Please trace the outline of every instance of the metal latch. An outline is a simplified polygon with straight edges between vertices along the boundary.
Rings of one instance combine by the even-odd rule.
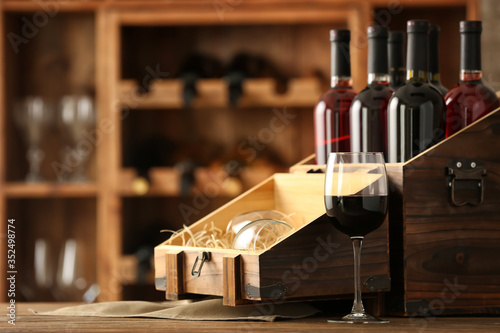
[[[279,283],[272,285],[261,287],[260,288],[252,285],[249,282],[245,287],[245,291],[246,295],[250,298],[272,298],[274,299],[283,297],[286,293],[288,289],[283,283]]]
[[[211,254],[212,253],[203,251],[197,257],[194,263],[192,268],[191,275],[195,277],[199,277],[201,273],[201,272],[204,262],[210,261],[211,259]],[[200,262],[198,268],[196,268],[198,263],[199,262]]]
[[[371,276],[364,282],[364,286],[371,291],[378,291],[385,290],[389,291],[391,288],[391,279],[387,277],[377,277]]]
[[[450,199],[454,206],[463,206],[467,204],[477,206],[483,202],[484,198],[484,183],[483,179],[487,173],[484,162],[468,159],[462,159],[449,161],[446,168],[447,172],[446,180],[450,192]],[[477,193],[477,195],[473,195],[474,199],[470,195],[461,197],[456,193],[465,191],[471,193]]]

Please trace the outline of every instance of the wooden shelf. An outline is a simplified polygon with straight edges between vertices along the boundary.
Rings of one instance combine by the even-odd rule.
[[[57,183],[47,182],[32,184],[24,182],[9,182],[4,185],[4,192],[7,198],[30,198],[63,197],[89,197],[96,196],[97,192],[97,187],[95,183]]]
[[[135,169],[131,168],[127,168],[121,169],[119,177],[120,179],[119,186],[119,191],[120,195],[125,197],[144,196],[176,196],[180,194],[180,180],[181,174],[177,169],[169,167],[165,167],[163,168],[152,168],[149,173],[150,179],[149,189],[146,193],[143,186],[148,184],[140,184],[136,183],[137,177],[137,173]]]
[[[260,79],[246,79],[243,84],[243,94],[237,106],[241,108],[258,107],[281,107],[285,105],[289,107],[313,107],[323,92],[319,80],[312,78],[297,78],[288,80],[288,88],[285,94],[278,94],[275,90],[276,83],[274,79],[264,78]],[[137,94],[138,86],[134,80],[122,80],[119,84],[119,98],[123,107],[139,109],[156,109],[160,108],[177,109],[185,107],[182,97],[183,81],[175,79],[166,79],[152,83],[149,93],[142,95]],[[193,102],[192,108],[223,107],[229,107],[229,99],[227,82],[223,79],[203,79],[196,82],[199,95]]]
[[[232,178],[230,180],[222,169],[201,167],[196,169],[194,173],[195,180],[193,186],[198,191],[202,193],[206,191],[218,191],[220,197],[234,197],[240,194],[256,185],[273,174],[282,170],[277,169],[270,166],[262,166],[258,167],[246,167],[240,174],[238,180]],[[150,197],[161,196],[172,197],[182,195],[181,190],[181,174],[179,170],[173,167],[158,167],[150,169],[149,173],[150,180],[148,189],[144,192],[143,184],[137,183],[137,171],[133,168],[125,168],[121,169],[119,177],[119,192],[122,197],[136,197],[145,196]],[[204,190],[209,187],[211,190]]]

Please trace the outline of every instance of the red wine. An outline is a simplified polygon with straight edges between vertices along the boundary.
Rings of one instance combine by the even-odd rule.
[[[388,161],[392,163],[405,162],[445,138],[445,104],[442,94],[427,80],[428,60],[428,42],[427,33],[430,23],[426,20],[413,20],[408,22],[408,61],[407,82],[395,91],[389,102],[387,113],[388,121]]]
[[[350,108],[350,122],[351,126],[350,130],[351,148],[351,152],[383,152],[385,157],[387,156],[386,148],[387,118],[387,108],[389,100],[393,93],[393,89],[389,87],[387,47],[388,28],[380,26],[369,26],[368,31],[369,50],[368,59],[368,85],[354,99]]]
[[[349,110],[353,99],[356,95],[355,91],[352,89],[349,46],[350,36],[349,30],[330,30],[330,37],[332,44],[332,49],[331,53],[332,61],[331,66],[332,88],[321,97],[316,106],[314,113],[315,139],[316,164],[326,164],[329,152],[350,152],[350,133]]]
[[[480,37],[482,29],[481,21],[460,21],[461,43],[461,50],[460,61],[461,71],[459,84],[450,90],[445,96],[447,117],[446,133],[446,137],[448,137],[494,110],[499,107],[499,101],[494,91],[483,83],[482,79],[481,64],[481,54]]]
[[[432,85],[444,96],[448,92],[447,88],[443,86],[440,80],[439,65],[439,37],[440,29],[438,25],[430,25],[429,32],[429,80]]]
[[[336,87],[324,94],[318,103],[315,109],[315,125],[316,147],[316,158],[317,164],[326,164],[330,152],[350,152],[350,132],[349,109],[356,94],[350,87],[344,88]]]
[[[364,236],[380,227],[384,221],[387,214],[388,200],[388,196],[325,196],[325,204],[328,216],[333,217],[331,221],[338,230],[352,237],[357,236]]]

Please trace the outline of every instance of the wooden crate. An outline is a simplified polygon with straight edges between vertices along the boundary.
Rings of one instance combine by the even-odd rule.
[[[500,313],[500,108],[482,119],[403,164],[388,164],[387,168],[392,191],[389,204],[391,269],[392,286],[387,303],[388,313],[410,315],[438,315],[480,313]]]
[[[324,174],[276,174],[259,185],[190,226],[192,233],[202,230],[203,226],[213,221],[216,226],[223,229],[235,215],[252,210],[274,209],[287,214],[294,213],[295,224],[293,233],[265,251],[256,254],[244,251],[201,248],[183,246],[181,234],[171,239],[171,244],[163,243],[155,248],[155,276],[156,288],[165,291],[167,299],[178,299],[192,294],[213,295],[222,296],[224,304],[233,306],[256,301],[283,301],[348,297],[352,297],[353,289],[353,255],[349,238],[335,229],[324,215],[323,190]],[[384,223],[378,230],[368,235],[364,243],[361,272],[364,285],[364,292],[378,293],[389,290],[390,284],[388,248],[388,223]],[[193,276],[193,266],[197,271],[204,252],[210,255],[210,260],[204,263],[199,276]]]
[[[389,210],[391,290],[386,296],[385,305],[387,314],[413,316],[430,316],[459,314],[500,313],[500,108],[485,117],[405,163],[386,164],[390,185]],[[291,173],[300,173],[321,168],[312,164],[315,157],[309,157],[291,168]]]

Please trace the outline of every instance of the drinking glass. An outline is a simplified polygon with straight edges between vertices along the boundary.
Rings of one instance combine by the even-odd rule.
[[[44,100],[38,96],[28,96],[14,106],[14,113],[13,117],[16,124],[22,132],[28,148],[26,157],[29,163],[29,171],[25,178],[26,182],[40,182],[44,180],[40,173],[40,167],[45,155],[41,147],[42,140],[52,120],[52,110]]]
[[[380,320],[366,313],[362,301],[360,275],[360,254],[363,240],[366,235],[380,227],[386,218],[388,202],[388,186],[383,154],[379,153],[330,153],[326,167],[324,200],[327,214],[334,227],[351,238],[354,252],[354,301],[351,313],[338,320],[329,320],[329,322],[344,323],[389,323],[385,320]]]
[[[88,132],[94,127],[96,119],[96,113],[93,99],[89,96],[68,95],[63,97],[60,103],[59,124],[69,144],[65,149],[65,158],[64,162],[74,171],[69,180],[79,182],[84,182],[89,180],[86,174],[86,163],[90,156],[92,150],[88,146]]]

